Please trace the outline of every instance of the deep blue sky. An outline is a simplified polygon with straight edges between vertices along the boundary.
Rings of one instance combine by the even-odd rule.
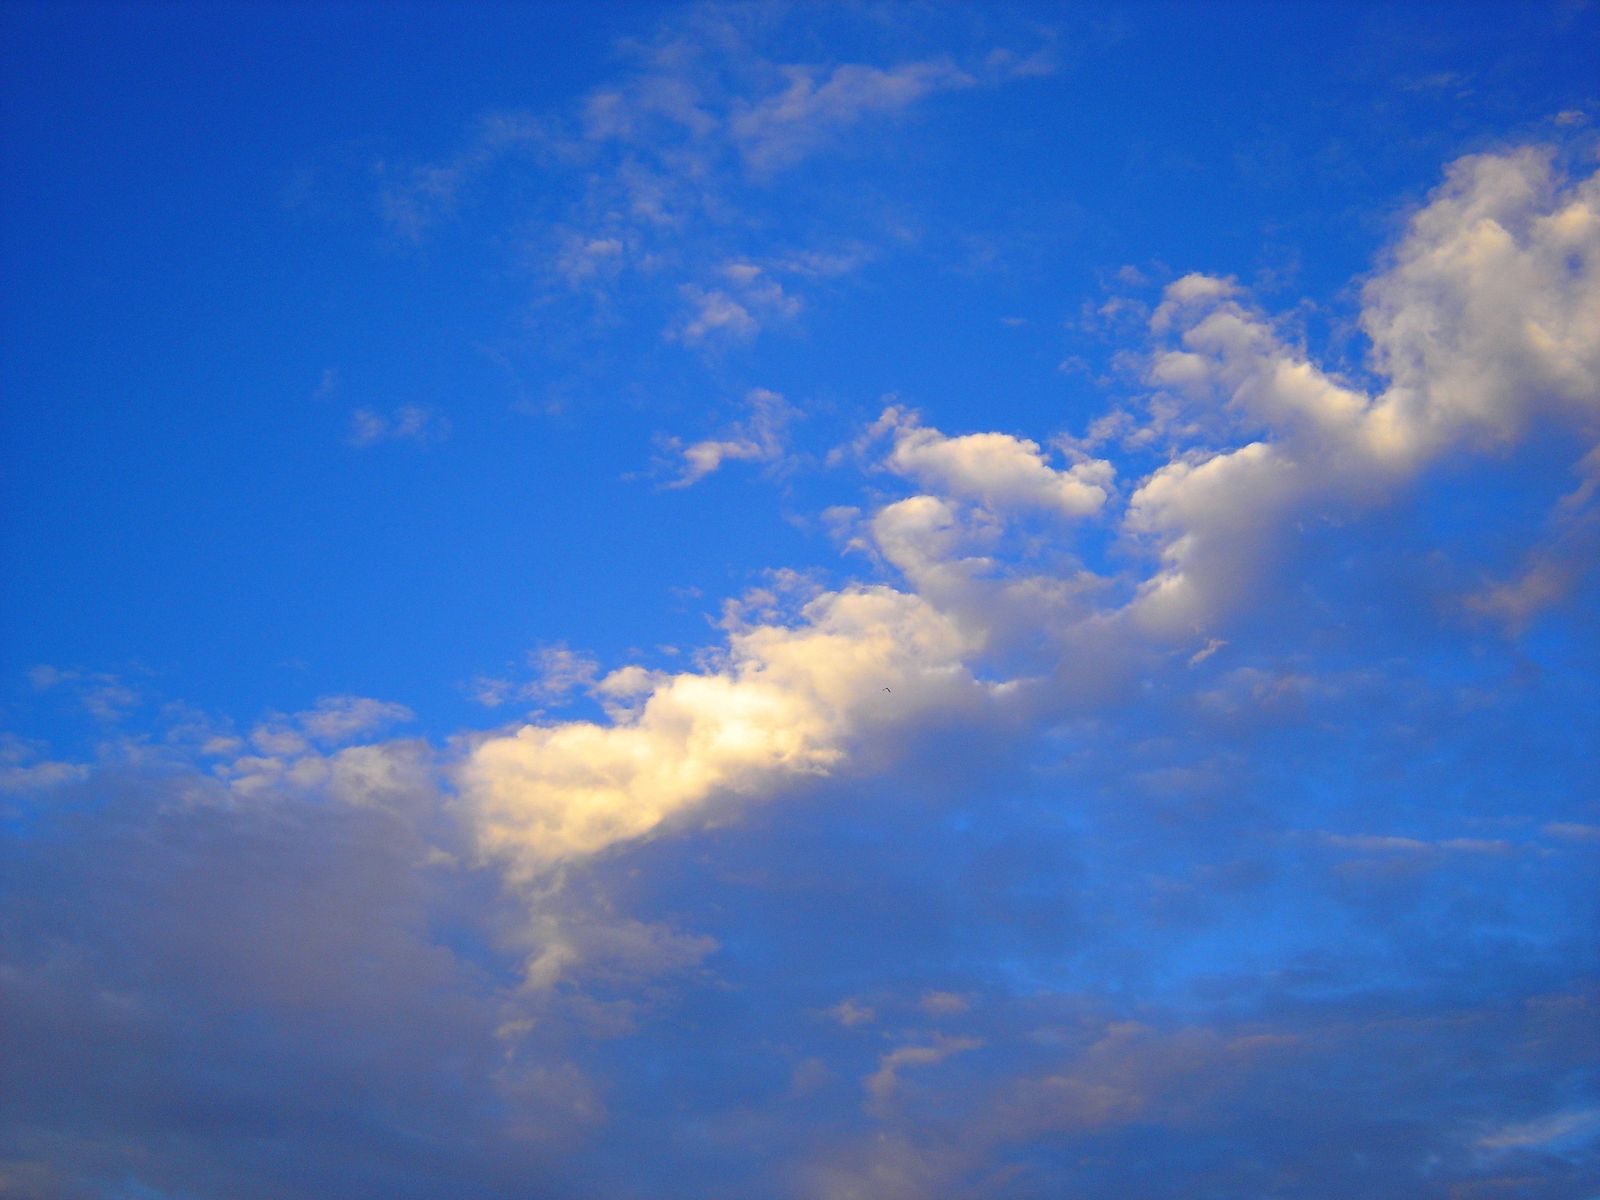
[[[7,6],[0,16],[0,561],[0,1196],[195,1200],[259,1197],[1384,1197],[1600,1197],[1595,853],[1600,844],[1600,331],[1600,13],[1567,3],[1458,5]]]

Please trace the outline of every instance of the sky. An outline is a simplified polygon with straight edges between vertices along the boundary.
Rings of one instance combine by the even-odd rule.
[[[14,1],[0,19],[0,1197],[22,1200],[1349,1200],[1596,1200],[1600,1180],[1600,11],[1592,4],[75,4]]]

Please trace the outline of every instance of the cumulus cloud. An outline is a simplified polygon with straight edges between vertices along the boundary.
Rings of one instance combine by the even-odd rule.
[[[356,696],[333,696],[320,698],[313,708],[292,714],[272,714],[252,727],[247,738],[252,753],[238,753],[243,744],[234,738],[210,738],[200,749],[218,758],[210,770],[240,794],[260,794],[284,786],[308,790],[330,785],[336,790],[349,786],[353,772],[370,774],[375,750],[357,745],[330,756],[329,751],[362,736],[415,720],[415,714],[403,704]],[[390,743],[413,759],[418,753],[416,743]]]
[[[1385,702],[1398,747],[1339,763],[1397,791],[1448,735],[1485,745],[1514,682],[1476,700],[1452,693],[1428,721],[1376,683],[1354,700],[1303,663],[1249,663],[1257,639],[1208,627],[1242,611],[1304,522],[1390,503],[1433,463],[1504,447],[1537,425],[1587,434],[1594,416],[1592,332],[1567,310],[1593,302],[1592,182],[1564,183],[1537,154],[1456,169],[1367,287],[1373,378],[1327,372],[1233,282],[1196,275],[1175,282],[1153,314],[1149,383],[1179,415],[1146,448],[1174,438],[1171,456],[1132,484],[1125,508],[1108,464],[997,431],[949,435],[894,407],[862,446],[914,491],[834,516],[893,582],[802,588],[794,578],[727,611],[723,642],[687,672],[627,665],[611,673],[560,645],[533,661],[540,698],[589,691],[605,719],[533,721],[465,740],[447,768],[424,742],[349,744],[411,717],[403,705],[343,695],[257,722],[244,740],[201,720],[180,741],[220,752],[171,810],[129,809],[117,838],[152,975],[95,966],[103,950],[55,958],[11,933],[7,1024],[51,1046],[54,1008],[126,1046],[126,994],[154,978],[170,1011],[226,1012],[249,982],[288,1029],[308,1010],[324,1023],[304,1066],[358,1079],[342,1050],[364,1028],[417,1094],[456,1094],[414,1057],[407,1023],[423,1028],[429,1062],[443,1045],[473,1047],[471,1103],[442,1113],[453,1129],[508,1111],[515,1146],[544,1124],[572,1137],[629,1108],[626,1079],[600,1089],[562,1047],[639,1036],[710,1092],[704,1032],[649,1024],[681,988],[717,994],[729,1055],[772,1054],[775,1086],[868,1123],[860,1138],[814,1121],[785,1148],[817,1195],[1024,1194],[1031,1148],[1106,1137],[1126,1161],[1145,1161],[1155,1137],[1245,1144],[1262,1171],[1304,1169],[1308,1158],[1263,1137],[1259,1096],[1301,1094],[1286,1081],[1331,1080],[1295,1119],[1306,1129],[1398,1094],[1440,1094],[1465,1045],[1516,1045],[1480,1094],[1430,1118],[1424,1153],[1379,1147],[1386,1179],[1479,1180],[1479,1163],[1564,1145],[1571,1046],[1593,1003],[1563,998],[1419,1019],[1410,997],[1380,1020],[1349,1023],[1327,1004],[1404,946],[1427,955],[1428,986],[1442,987],[1488,952],[1437,935],[1438,913],[1478,900],[1446,889],[1448,871],[1528,872],[1496,897],[1526,922],[1580,910],[1563,870],[1594,840],[1593,816],[1576,801],[1529,810],[1546,843],[1472,821],[1303,812],[1294,828],[1269,821],[1285,782],[1251,774],[1250,741],[1275,721],[1343,745],[1340,705]],[[1486,253],[1516,282],[1518,255],[1553,255],[1567,251],[1554,295],[1525,298],[1538,327],[1473,380],[1437,383],[1431,347],[1459,340],[1448,320],[1476,321],[1504,339],[1505,311],[1475,312]],[[681,452],[685,483],[732,459],[771,461],[782,452],[780,397],[761,392],[743,421]],[[1068,749],[1026,805],[995,783],[998,739],[1045,732]],[[1150,573],[1092,579],[1062,546],[1094,523],[1150,550]],[[1284,893],[1261,846],[1301,846],[1308,866],[1294,881],[1337,915],[1304,931],[1279,928]],[[14,739],[0,758],[18,788],[86,785],[90,771]],[[1062,701],[1111,659],[1135,663],[1145,684],[1089,716]],[[764,803],[788,789],[821,796],[865,833],[857,846]],[[1561,984],[1577,937],[1553,934],[1513,958],[1541,981]],[[1258,1019],[1197,1029],[1158,1012],[1220,997]],[[368,978],[350,912],[366,904],[394,914]],[[889,785],[868,788],[852,769],[919,740],[924,752]],[[1559,504],[1546,551],[1567,554],[1560,530],[1586,522],[1593,491],[1585,480]],[[208,899],[192,927],[172,914],[160,881],[176,870]],[[68,945],[114,946],[88,908],[52,914]],[[105,854],[85,856],[58,895],[103,895]],[[1109,1167],[1073,1176],[1086,1196],[1126,1195],[1127,1176]],[[1217,962],[1182,995],[1151,960]],[[309,906],[339,914],[300,953],[291,937]],[[201,947],[202,981],[174,978],[170,945]],[[48,1051],[20,1060],[32,1088],[63,1069]],[[1216,1169],[1229,1191],[1247,1191],[1263,1178],[1249,1163]],[[790,1005],[778,1016],[739,1008],[758,984]],[[409,890],[450,871],[465,873],[434,905]],[[1134,1014],[1085,997],[1089,980],[1108,994],[1145,997]],[[245,930],[261,961],[246,964],[218,929]],[[1052,995],[1050,1014],[995,1001],[1007,994]],[[730,902],[729,888],[770,888],[767,907]],[[301,844],[327,851],[299,876],[286,869]],[[978,749],[954,747],[951,726],[985,728]],[[1137,870],[1105,849],[1120,837],[1141,847]],[[51,668],[33,680],[46,691],[83,682]],[[382,1100],[353,1083],[341,1095],[363,1112]],[[1323,1065],[1377,1063],[1354,1084]],[[1332,1176],[1352,1195],[1360,1174],[1342,1160]],[[107,1049],[93,1067],[115,1075],[128,1061]],[[410,987],[397,1023],[379,1000]],[[1351,1117],[1340,1136],[1355,1145],[1373,1131]],[[800,1071],[836,1051],[841,1069]],[[66,870],[35,854],[27,871]]]
[[[938,430],[921,424],[919,414],[891,405],[873,427],[868,436],[888,436],[892,446],[884,462],[889,469],[944,496],[981,503],[998,511],[1035,508],[1072,518],[1096,514],[1106,503],[1115,472],[1110,462],[1086,458],[1062,469],[1050,466],[1040,445],[1028,439],[994,432],[948,437]]]
[[[619,672],[599,685],[615,699],[612,721],[533,725],[480,740],[461,767],[460,784],[486,850],[525,882],[551,867],[651,833],[723,795],[766,796],[789,780],[836,771],[864,736],[883,737],[914,712],[971,705],[997,693],[974,673],[1001,628],[1047,627],[1057,656],[1082,651],[1087,631],[1165,639],[1202,633],[1248,603],[1252,582],[1273,568],[1274,551],[1308,514],[1335,516],[1381,503],[1440,454],[1504,444],[1537,416],[1591,429],[1600,401],[1600,322],[1588,320],[1600,302],[1600,182],[1562,182],[1546,154],[1529,151],[1463,160],[1411,222],[1385,267],[1365,288],[1363,318],[1385,386],[1373,390],[1319,368],[1228,280],[1190,275],[1172,284],[1150,321],[1163,345],[1150,357],[1149,382],[1207,418],[1194,427],[1240,438],[1231,448],[1185,448],[1136,484],[1120,522],[1124,533],[1153,545],[1157,564],[1125,608],[1085,605],[1081,580],[994,571],[1003,523],[1030,513],[1083,520],[1104,512],[1114,495],[1111,465],[1088,457],[1056,467],[1036,441],[997,432],[947,436],[904,409],[890,407],[861,444],[887,439],[883,465],[932,493],[886,503],[867,523],[872,543],[913,587],[856,586],[817,595],[791,620],[735,626],[716,669],[690,673]],[[686,449],[685,483],[729,459],[773,454],[771,422],[760,432],[761,392],[750,429]],[[1197,666],[1224,643],[1213,636],[1190,655]],[[1477,356],[1482,368],[1464,374],[1459,363]]]
[[[958,627],[919,598],[884,587],[860,587],[816,596],[804,604],[794,625],[759,624],[731,629],[723,663],[714,672],[673,674],[644,684],[650,690],[608,726],[585,721],[523,727],[511,735],[490,737],[477,744],[459,771],[460,787],[476,815],[484,851],[506,861],[513,876],[527,881],[548,867],[651,832],[676,815],[692,811],[723,792],[757,798],[798,777],[828,773],[844,760],[852,740],[870,729],[893,724],[919,712],[973,704],[984,692],[961,662],[969,646]]]
[[[1413,217],[1382,270],[1364,287],[1361,323],[1372,344],[1372,369],[1385,385],[1369,390],[1317,367],[1262,314],[1244,305],[1231,281],[1191,275],[1170,285],[1151,322],[1156,334],[1177,333],[1177,344],[1156,351],[1149,364],[1149,382],[1255,439],[1228,449],[1191,448],[1143,480],[1130,499],[1125,528],[1156,543],[1162,566],[1143,586],[1132,615],[1150,629],[1169,633],[1206,629],[1236,603],[1268,564],[1275,542],[1307,511],[1344,516],[1379,503],[1443,455],[1505,448],[1539,420],[1565,426],[1590,439],[1600,435],[1600,177],[1564,182],[1547,152],[1530,149],[1464,159],[1451,166],[1445,183]]]
[[[532,679],[479,676],[473,682],[470,690],[474,699],[487,708],[497,708],[513,699],[547,705],[559,705],[567,702],[575,691],[589,691],[594,684],[599,670],[599,662],[591,656],[558,642],[529,651],[525,664],[535,672]]]
[[[394,725],[414,720],[414,713],[404,705],[365,697],[341,695],[320,698],[312,709],[296,714],[293,721],[313,739],[329,743],[338,743]]]
[[[169,1194],[303,1197],[376,1185],[388,1195],[489,1195],[514,1190],[513,1179],[551,1175],[551,1149],[570,1145],[604,1115],[587,1075],[537,1037],[511,1047],[496,1035],[516,1006],[431,925],[470,897],[471,876],[430,842],[426,823],[401,820],[370,776],[361,802],[339,793],[265,792],[249,804],[228,803],[215,786],[166,772],[154,777],[101,772],[94,788],[38,814],[40,838],[6,838],[0,850],[0,1032],[7,1068],[0,1083],[0,1191],[33,1196],[98,1196],[114,1189]],[[436,1142],[426,1154],[394,1153],[403,1128],[426,1129]],[[247,1112],[280,1114],[279,1132],[264,1142]]]

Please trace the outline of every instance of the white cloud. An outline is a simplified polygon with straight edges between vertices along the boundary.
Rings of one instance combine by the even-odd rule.
[[[747,308],[721,289],[708,290],[695,285],[685,284],[681,291],[692,307],[693,313],[682,326],[681,337],[685,342],[698,343],[713,335],[722,336],[735,341],[748,341],[758,333],[761,326]]]
[[[1115,472],[1109,462],[1085,458],[1062,470],[1049,465],[1040,446],[1031,440],[994,432],[948,437],[935,428],[923,426],[917,413],[892,406],[884,412],[871,432],[891,437],[892,446],[884,462],[891,470],[944,496],[976,502],[998,511],[1037,508],[1071,518],[1097,513],[1106,503]]]
[[[677,489],[691,486],[717,470],[727,461],[778,462],[784,455],[783,433],[794,412],[779,393],[757,387],[746,394],[745,403],[749,412],[747,418],[730,426],[718,437],[698,441],[685,446],[674,439],[667,444],[682,460],[678,477],[665,486]]]
[[[748,341],[776,321],[792,320],[803,308],[797,284],[848,274],[896,235],[873,220],[867,232],[818,229],[812,240],[775,251],[764,238],[759,286],[746,287],[727,276],[707,278],[703,264],[751,260],[752,232],[765,224],[749,190],[789,187],[800,164],[870,136],[939,94],[977,86],[998,87],[1051,70],[1045,54],[999,50],[961,65],[945,58],[882,64],[863,61],[794,62],[783,56],[785,16],[780,9],[695,6],[664,21],[654,37],[618,44],[623,70],[586,96],[567,117],[495,112],[483,118],[455,153],[404,171],[378,166],[386,181],[381,200],[388,227],[403,238],[419,242],[437,222],[466,206],[482,177],[520,160],[541,171],[532,201],[516,236],[535,228],[535,257],[551,285],[583,291],[610,315],[633,296],[676,293],[689,311],[666,325],[667,336],[686,345]],[[846,201],[847,218],[859,226],[862,206]],[[1049,35],[1031,27],[1022,35],[1032,42]]]
[[[489,737],[478,744],[459,769],[460,788],[475,813],[483,850],[506,861],[514,877],[528,881],[557,863],[652,833],[673,817],[692,812],[722,793],[757,798],[800,776],[828,773],[844,762],[854,740],[873,729],[978,702],[985,693],[961,663],[971,647],[958,627],[920,598],[881,586],[819,594],[803,606],[796,623],[742,626],[731,629],[723,663],[716,671],[667,675],[609,726],[585,721],[523,727],[510,735]]]
[[[1445,184],[1412,219],[1385,269],[1366,284],[1361,321],[1373,345],[1372,364],[1388,385],[1371,394],[1322,370],[1286,341],[1265,317],[1243,305],[1232,282],[1190,275],[1171,285],[1151,321],[1155,333],[1178,332],[1179,343],[1152,356],[1149,379],[1206,421],[1259,436],[1231,450],[1188,450],[1146,478],[1130,499],[1125,528],[1155,541],[1162,566],[1144,586],[1131,614],[1148,629],[1171,634],[1203,630],[1236,605],[1271,561],[1274,544],[1305,509],[1339,514],[1375,504],[1443,454],[1508,446],[1537,418],[1577,427],[1593,438],[1600,409],[1600,176],[1563,185],[1545,152],[1523,150],[1504,155],[1469,157],[1451,166]]]
[[[419,242],[429,228],[455,211],[462,191],[510,153],[543,147],[552,139],[542,121],[528,114],[516,112],[494,112],[480,118],[465,145],[446,161],[418,166],[387,182],[380,196],[383,215],[392,233],[409,241]],[[379,171],[387,173],[386,165],[379,163]]]
[[[686,283],[679,290],[692,309],[676,333],[677,338],[687,344],[698,344],[713,340],[744,342],[753,339],[768,323],[792,321],[800,312],[802,305],[799,299],[790,294],[760,266],[742,261],[725,264],[720,273],[721,285],[708,287]]]
[[[314,707],[291,715],[273,714],[252,728],[248,741],[255,754],[236,755],[237,739],[219,740],[211,749],[226,757],[212,766],[213,774],[236,791],[254,795],[285,784],[300,789],[315,789],[339,780],[341,756],[324,752],[354,739],[416,718],[405,705],[363,697],[343,695],[319,698]],[[374,747],[353,747],[341,754],[352,754],[351,763]]]
[[[1160,347],[1147,363],[1159,436],[1179,439],[1167,460],[1141,480],[1118,516],[1110,465],[1063,443],[1078,459],[1057,467],[1036,441],[995,431],[950,437],[891,407],[857,448],[888,438],[883,465],[929,492],[888,502],[872,514],[833,511],[852,541],[901,573],[911,590],[856,585],[817,594],[794,616],[731,617],[726,648],[700,672],[661,673],[630,666],[599,681],[611,720],[533,724],[480,740],[462,762],[457,779],[482,849],[524,884],[551,877],[557,867],[706,814],[723,798],[762,799],[800,778],[838,771],[854,756],[904,737],[905,725],[999,701],[1035,676],[1087,692],[1118,662],[1181,638],[1199,664],[1223,644],[1210,627],[1245,610],[1301,522],[1376,507],[1440,456],[1503,444],[1537,418],[1589,429],[1600,410],[1600,323],[1587,321],[1600,302],[1599,183],[1562,184],[1543,155],[1525,152],[1458,163],[1365,290],[1363,315],[1386,386],[1370,389],[1321,369],[1228,280],[1189,275],[1172,284],[1151,319]],[[1154,568],[1118,595],[1056,550],[1049,569],[1027,573],[1011,549],[1014,523],[1041,516],[1105,519],[1152,553]],[[684,483],[733,458],[767,456],[767,443],[751,427],[684,452]],[[1309,684],[1252,676],[1245,667],[1226,686],[1258,693],[1257,705],[1291,703]],[[1022,646],[1011,683],[980,683],[978,672]],[[1439,849],[1499,853],[1499,843],[1458,838]],[[722,273],[730,288],[762,276],[740,261]],[[1459,360],[1480,364],[1464,377]]]
[[[542,647],[530,653],[529,662],[537,669],[537,677],[529,694],[544,701],[560,701],[576,690],[589,688],[595,681],[599,668],[598,662],[590,656],[571,649],[562,642],[554,645]]]
[[[864,1004],[854,998],[848,997],[838,1004],[827,1010],[825,1014],[847,1029],[873,1022],[876,1017],[876,1011],[872,1006]]]
[[[971,1002],[963,995],[947,991],[933,991],[925,994],[918,1002],[919,1007],[927,1014],[934,1017],[955,1016],[967,1013],[971,1007]]]
[[[1445,184],[1413,218],[1388,267],[1364,289],[1362,326],[1374,344],[1374,365],[1391,382],[1370,413],[1368,439],[1375,453],[1418,460],[1461,442],[1488,448],[1512,441],[1536,418],[1594,417],[1600,395],[1600,174],[1567,186],[1559,177],[1548,152],[1528,148],[1501,155],[1476,155],[1450,165]]]

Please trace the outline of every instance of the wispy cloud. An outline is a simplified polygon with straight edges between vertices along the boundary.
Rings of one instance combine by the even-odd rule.
[[[761,206],[793,189],[798,167],[853,147],[877,144],[942,93],[1003,86],[1050,72],[1047,54],[999,47],[964,64],[944,55],[893,61],[790,61],[780,49],[786,17],[782,7],[704,5],[686,10],[663,23],[654,37],[627,42],[618,49],[625,68],[564,114],[495,113],[482,118],[458,150],[438,161],[405,168],[384,165],[383,212],[391,230],[408,241],[421,242],[435,226],[464,209],[478,179],[519,163],[540,173],[539,200],[518,217],[518,235],[549,286],[590,296],[605,319],[615,319],[617,307],[646,308],[645,299],[675,298],[678,312],[663,324],[666,336],[690,348],[748,343],[768,329],[793,325],[817,282],[844,277],[871,259],[893,238],[854,210],[814,226],[789,246],[757,231]],[[1018,36],[1037,43],[1043,32],[1029,29]],[[864,22],[875,28],[885,15]]]
[[[350,445],[364,449],[386,442],[407,441],[420,445],[430,445],[449,437],[450,423],[447,419],[420,405],[405,404],[386,414],[371,408],[359,408],[352,413],[348,440]]]
[[[767,172],[795,165],[845,131],[870,118],[899,113],[936,92],[974,86],[978,81],[946,59],[901,64],[887,69],[863,64],[842,64],[825,70],[803,65],[788,65],[778,68],[786,83],[781,90],[756,99],[736,101],[728,120],[728,131],[748,167]]]
[[[784,457],[786,427],[794,416],[794,410],[779,393],[757,387],[747,393],[744,401],[748,416],[731,424],[714,437],[686,444],[676,438],[665,439],[665,448],[676,462],[677,477],[664,486],[674,490],[693,486],[732,460],[772,464],[779,462]]]

